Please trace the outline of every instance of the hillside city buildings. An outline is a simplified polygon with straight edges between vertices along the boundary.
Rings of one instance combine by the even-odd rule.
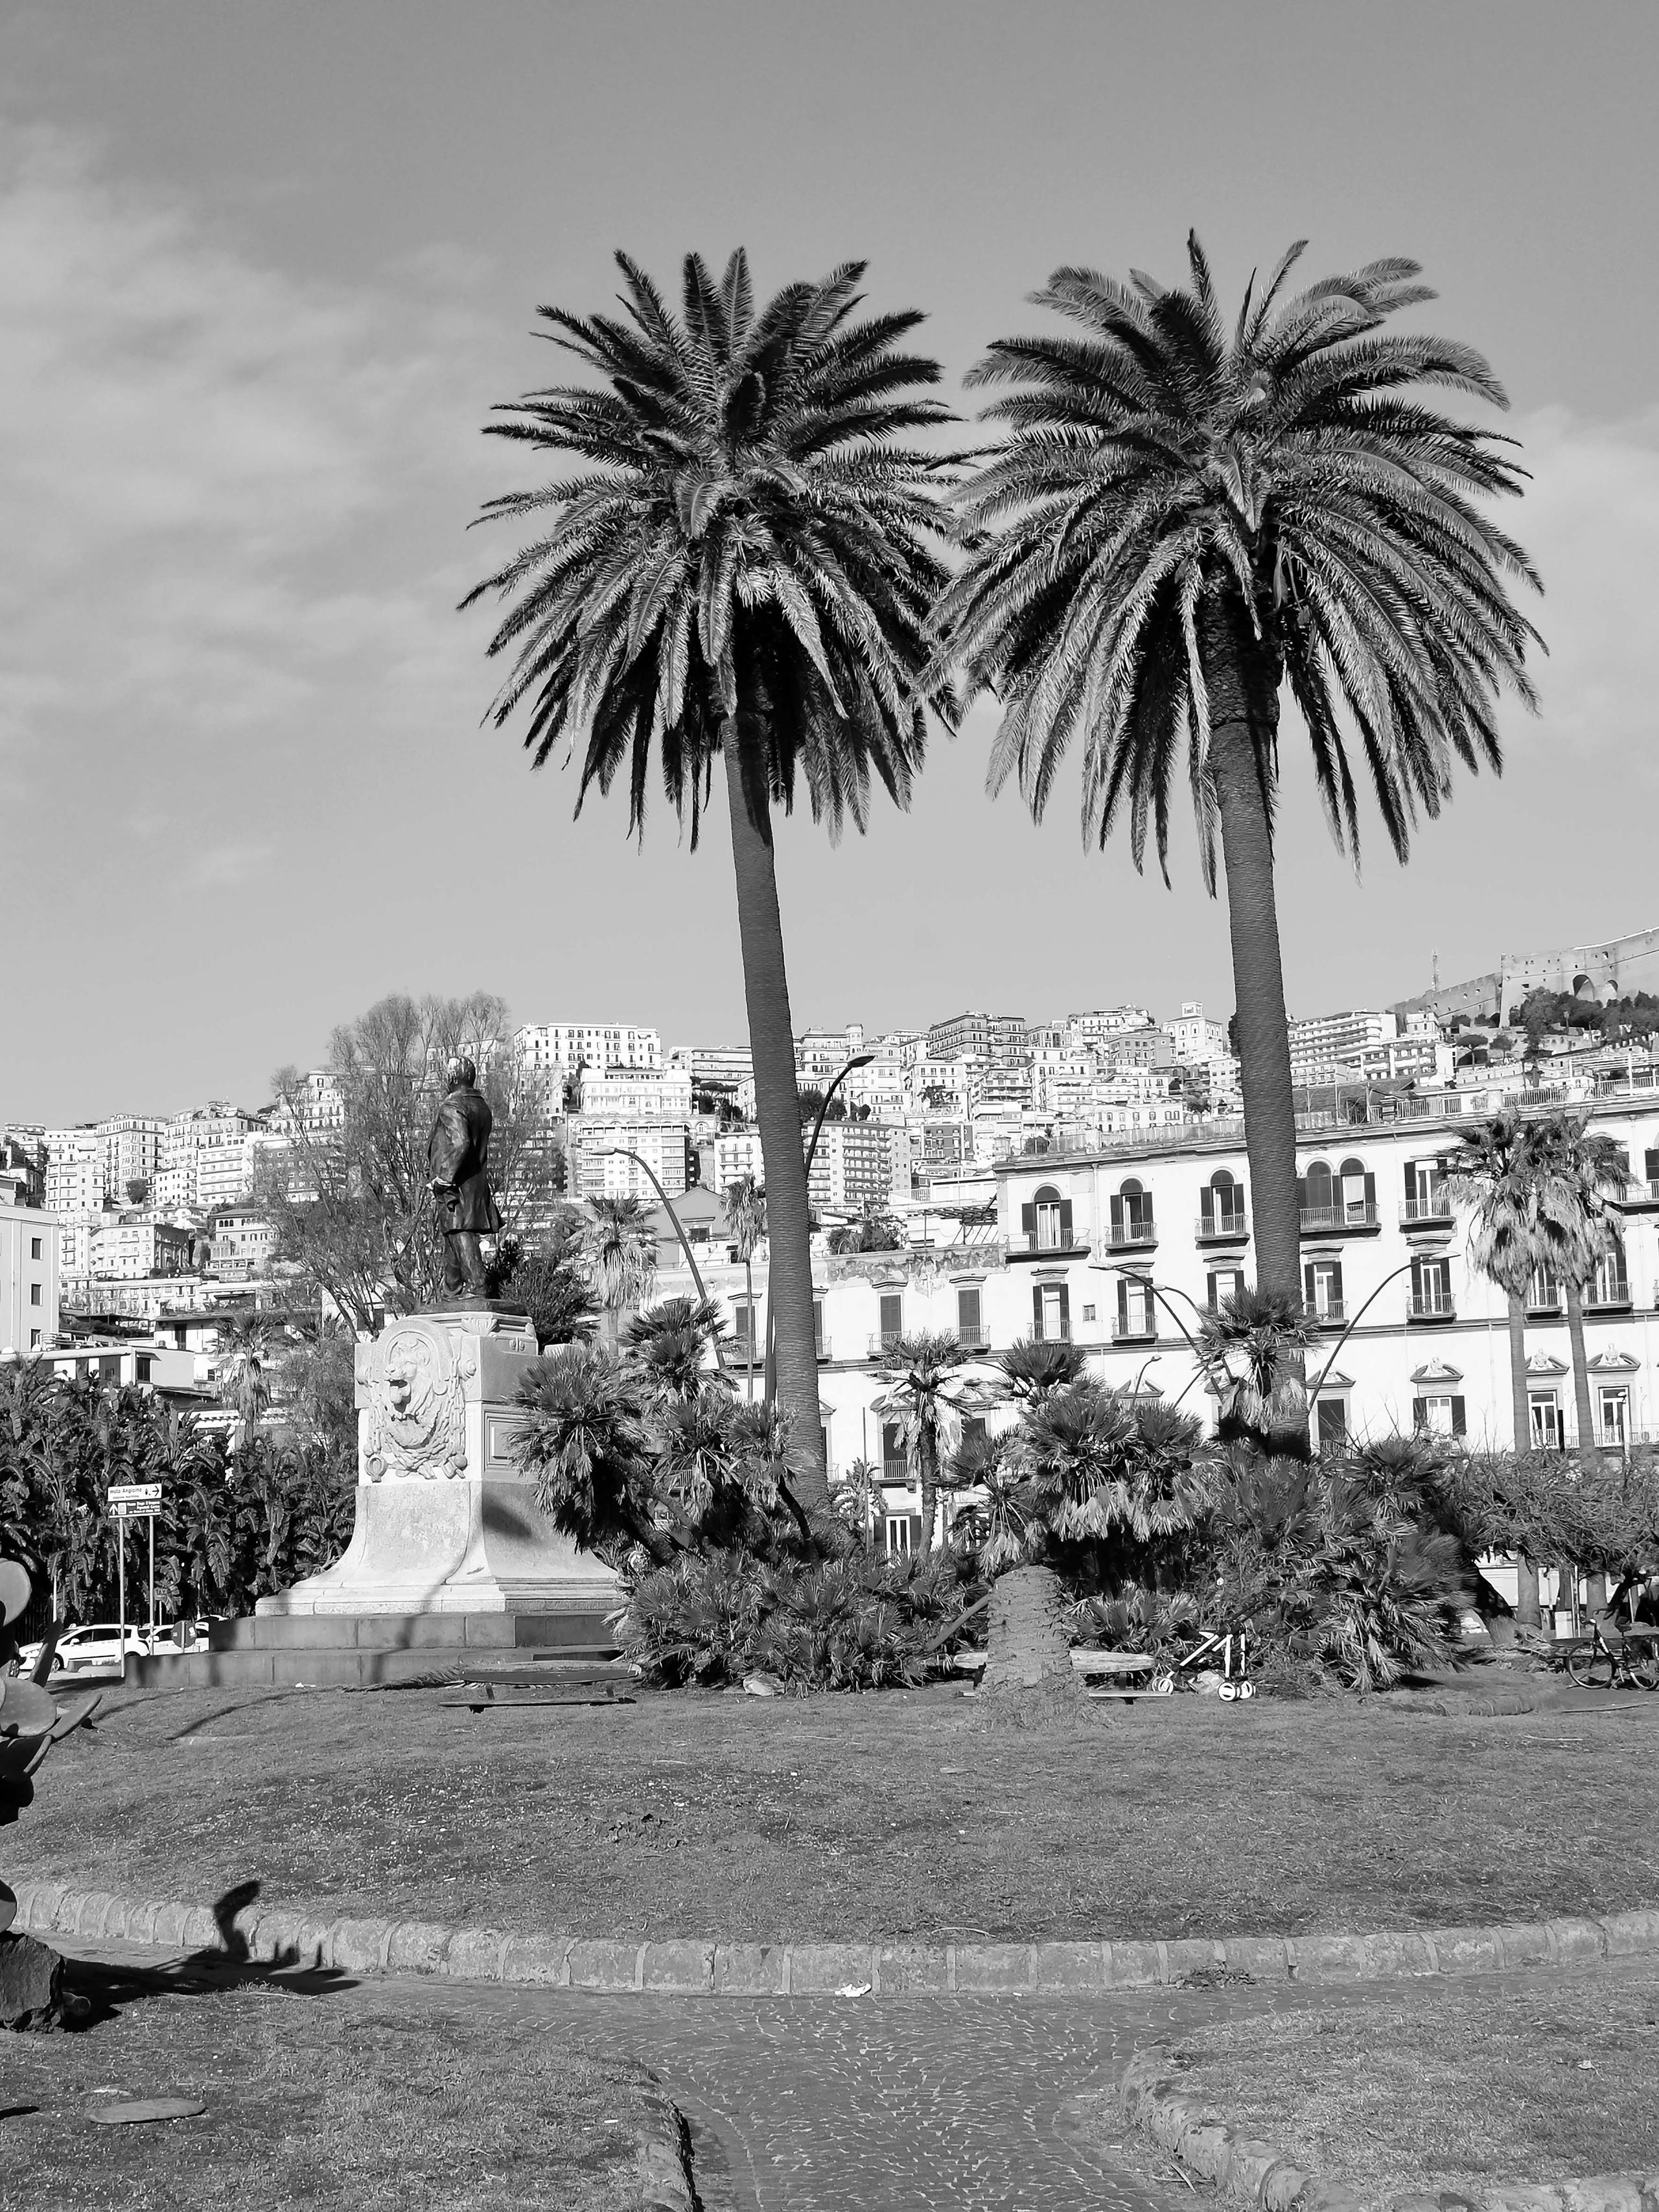
[[[1188,1341],[1198,1315],[1251,1278],[1251,1214],[1238,1078],[1226,1023],[1191,1000],[1164,1019],[1133,1003],[1044,1018],[969,1009],[918,1028],[874,1033],[860,1024],[804,1030],[796,1042],[805,1144],[828,1096],[810,1167],[824,1407],[832,1467],[890,1458],[876,1412],[882,1346],[901,1330],[942,1327],[988,1355],[1025,1336],[1069,1336],[1107,1379],[1203,1407],[1207,1389]],[[1659,1073],[1650,1046],[1576,1030],[1521,1049],[1495,1025],[1507,994],[1534,975],[1594,998],[1638,985],[1648,939],[1501,964],[1480,1008],[1471,988],[1292,1020],[1290,1047],[1302,1140],[1304,1294],[1323,1342],[1340,1346],[1314,1407],[1317,1437],[1419,1424],[1475,1439],[1507,1437],[1510,1403],[1504,1301],[1469,1267],[1443,1176],[1458,1126],[1502,1104],[1582,1103],[1626,1151],[1636,1181],[1589,1306],[1596,1440],[1619,1443],[1659,1432]],[[84,1125],[0,1127],[0,1352],[57,1354],[113,1333],[184,1352],[234,1302],[287,1297],[273,1224],[257,1200],[261,1176],[276,1172],[301,1200],[346,1116],[339,1081],[322,1068],[257,1109],[216,1100],[167,1117],[125,1110]],[[764,1245],[754,1269],[755,1310],[724,1237],[723,1193],[745,1175],[765,1180],[747,1046],[668,1043],[657,1030],[620,1021],[526,1024],[502,1046],[495,1070],[562,1156],[568,1200],[669,1195],[705,1252],[704,1276],[743,1341],[765,1328]],[[1577,1441],[1559,1285],[1539,1282],[1528,1319],[1529,1399],[1539,1442]],[[678,1243],[664,1218],[662,1291],[678,1287]]]

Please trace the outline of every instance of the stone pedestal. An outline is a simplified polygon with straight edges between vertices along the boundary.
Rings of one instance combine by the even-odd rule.
[[[331,1569],[257,1602],[258,1616],[605,1613],[617,1602],[612,1571],[556,1533],[535,1506],[533,1480],[517,1471],[511,1457],[519,1379],[538,1357],[537,1341],[525,1316],[460,1306],[398,1317],[356,1352],[360,1461],[356,1526],[349,1549]]]

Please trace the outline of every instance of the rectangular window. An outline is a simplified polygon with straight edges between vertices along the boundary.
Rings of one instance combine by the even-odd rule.
[[[1557,1394],[1553,1391],[1529,1393],[1528,1400],[1531,1427],[1531,1441],[1534,1448],[1556,1449],[1561,1448],[1562,1437],[1560,1407]]]
[[[1316,1402],[1318,1449],[1322,1451],[1341,1449],[1347,1437],[1347,1417],[1345,1400],[1322,1396]]]
[[[1412,1263],[1412,1312],[1416,1318],[1451,1318],[1455,1311],[1451,1291],[1449,1261],[1443,1259],[1416,1259]]]
[[[879,1303],[879,1333],[884,1346],[890,1346],[902,1334],[902,1293],[880,1293]]]
[[[1244,1275],[1241,1269],[1220,1269],[1209,1272],[1207,1278],[1207,1301],[1210,1312],[1219,1312],[1225,1303],[1241,1294],[1244,1288]]]
[[[970,1348],[981,1346],[985,1341],[981,1322],[981,1291],[979,1285],[960,1285],[957,1290],[958,1342]]]
[[[153,1370],[153,1361],[150,1356],[138,1353],[136,1359],[136,1379],[140,1384],[151,1382]]]
[[[29,1304],[33,1307],[40,1307],[42,1302],[41,1293],[42,1286],[38,1281],[30,1285]]]
[[[882,1427],[883,1480],[887,1483],[896,1485],[908,1483],[909,1472],[902,1426],[896,1423],[884,1423]]]
[[[826,1357],[826,1347],[824,1332],[824,1303],[822,1297],[815,1297],[812,1302],[816,1349],[819,1358]]]
[[[39,1349],[42,1344],[42,1333],[39,1328],[30,1330],[30,1349]]]
[[[746,1304],[739,1304],[733,1308],[733,1327],[734,1340],[737,1349],[746,1355],[751,1343],[755,1341],[755,1328],[754,1309]]]
[[[1304,1297],[1308,1317],[1323,1323],[1342,1321],[1344,1315],[1342,1271],[1340,1261],[1328,1259],[1311,1261],[1304,1266]]]
[[[40,1261],[43,1255],[43,1239],[40,1237],[32,1237],[30,1243],[30,1258],[34,1261]]]
[[[1069,1291],[1066,1285],[1042,1284],[1034,1286],[1033,1334],[1039,1341],[1064,1341],[1069,1340]]]
[[[1606,1447],[1624,1448],[1629,1441],[1628,1407],[1628,1392],[1625,1388],[1604,1387],[1599,1391],[1599,1410],[1601,1443]]]
[[[1118,1323],[1115,1334],[1120,1339],[1145,1340],[1155,1335],[1154,1307],[1150,1286],[1145,1281],[1126,1277],[1120,1279],[1118,1285]]]

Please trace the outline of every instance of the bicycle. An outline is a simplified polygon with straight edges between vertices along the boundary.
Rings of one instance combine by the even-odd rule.
[[[1218,1693],[1224,1703],[1254,1698],[1257,1686],[1249,1679],[1245,1650],[1248,1632],[1243,1628],[1206,1634],[1192,1650],[1156,1671],[1152,1686],[1154,1695],[1171,1694],[1177,1687],[1188,1692],[1195,1690],[1194,1682],[1180,1679],[1182,1674],[1219,1653],[1223,1679]]]
[[[1651,1692],[1659,1689],[1659,1632],[1633,1628],[1622,1631],[1617,1647],[1607,1643],[1598,1621],[1591,1621],[1589,1635],[1574,1641],[1563,1656],[1568,1677],[1577,1686],[1608,1688],[1618,1683]]]

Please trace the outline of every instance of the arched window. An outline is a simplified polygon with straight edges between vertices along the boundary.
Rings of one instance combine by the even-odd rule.
[[[1625,1252],[1621,1238],[1614,1232],[1598,1262],[1589,1290],[1589,1304],[1597,1306],[1620,1306],[1630,1303]]]
[[[1364,1162],[1356,1158],[1344,1159],[1339,1172],[1340,1193],[1337,1200],[1347,1221],[1368,1224],[1375,1220],[1376,1189],[1374,1176],[1365,1169]]]
[[[1208,1234],[1243,1233],[1245,1212],[1245,1187],[1228,1169],[1221,1168],[1215,1170],[1200,1193],[1201,1227]]]
[[[1038,1187],[1030,1203],[1022,1207],[1022,1224],[1025,1231],[1030,1249],[1061,1249],[1070,1245],[1072,1231],[1072,1208],[1070,1201],[1062,1197],[1058,1188],[1049,1184]]]
[[[1303,1180],[1302,1209],[1319,1224],[1327,1224],[1334,1216],[1335,1205],[1335,1184],[1329,1165],[1322,1159],[1310,1164]]]
[[[1131,1177],[1126,1180],[1109,1200],[1112,1242],[1115,1244],[1146,1243],[1153,1241],[1152,1198],[1138,1179]]]

